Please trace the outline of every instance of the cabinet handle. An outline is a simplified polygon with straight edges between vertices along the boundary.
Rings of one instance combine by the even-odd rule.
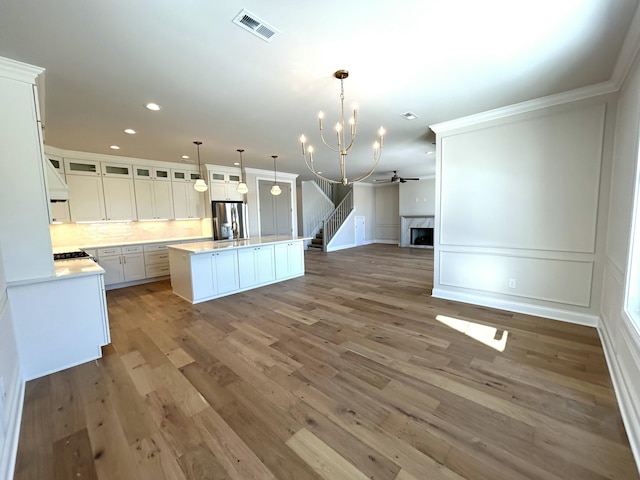
[[[122,257],[119,257],[119,264],[122,264]]]

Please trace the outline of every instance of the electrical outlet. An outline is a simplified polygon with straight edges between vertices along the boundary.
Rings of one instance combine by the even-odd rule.
[[[514,278],[510,278],[508,281],[508,287],[511,289],[515,289],[517,284],[516,279]]]

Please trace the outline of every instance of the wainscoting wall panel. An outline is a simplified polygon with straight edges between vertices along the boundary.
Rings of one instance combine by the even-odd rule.
[[[537,258],[492,254],[452,252],[440,250],[439,284],[448,286],[507,295],[511,295],[584,307],[588,307],[590,303],[591,284],[593,272],[593,261],[581,261]]]

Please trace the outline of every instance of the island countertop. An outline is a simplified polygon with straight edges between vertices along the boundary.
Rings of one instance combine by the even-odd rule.
[[[172,245],[168,245],[168,248],[178,250],[192,254],[209,253],[218,250],[240,248],[272,244],[285,243],[295,241],[301,241],[310,239],[311,237],[288,236],[278,235],[260,236],[247,239],[211,241],[178,244]]]

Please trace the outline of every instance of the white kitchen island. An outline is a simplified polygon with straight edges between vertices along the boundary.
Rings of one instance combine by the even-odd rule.
[[[304,275],[304,242],[307,238],[291,236],[267,236],[247,239],[224,241],[212,241],[189,243],[168,246],[172,289],[174,293],[193,303],[197,303],[240,292]]]

